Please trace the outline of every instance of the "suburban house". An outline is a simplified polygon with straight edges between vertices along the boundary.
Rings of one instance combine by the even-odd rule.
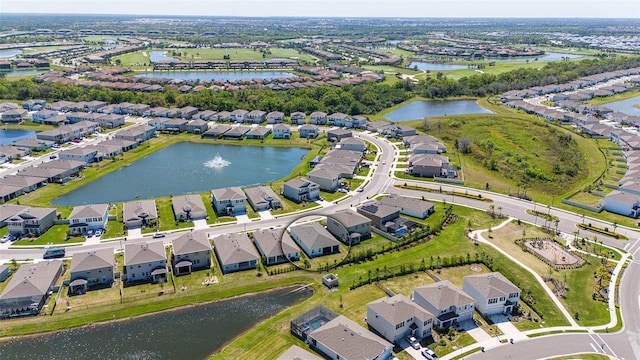
[[[401,214],[402,214],[422,219],[424,219],[434,212],[434,204],[430,202],[409,197],[394,195],[390,195],[380,199],[379,202],[399,209]]]
[[[366,145],[364,141],[358,138],[350,137],[346,138],[344,138],[339,141],[336,147],[337,148],[341,150],[350,150],[354,151],[363,152],[366,150]]]
[[[204,134],[208,129],[208,125],[207,121],[199,119],[195,120],[193,120],[186,124],[186,131],[187,133],[198,134]]]
[[[255,124],[260,124],[266,120],[266,112],[261,110],[254,110],[246,114],[244,121],[247,122]]]
[[[322,360],[324,359],[306,350],[301,348],[296,345],[293,345],[290,347],[275,360]]]
[[[204,219],[207,217],[207,212],[203,201],[200,195],[196,194],[192,195],[185,195],[175,196],[171,198],[173,211],[176,221],[190,221]]]
[[[351,131],[341,128],[335,128],[337,129],[332,129],[327,131],[327,139],[330,141],[338,142],[344,138],[351,137],[353,136]]]
[[[222,124],[218,124],[213,126],[208,130],[203,133],[203,137],[215,138],[219,138],[223,137],[225,133],[231,130],[233,128],[229,125]]]
[[[155,200],[152,199],[148,200],[137,200],[123,203],[123,221],[127,227],[144,226],[148,225],[153,220],[158,218],[157,210]]]
[[[108,115],[104,115],[97,118],[96,121],[102,128],[111,129],[125,124],[125,115],[109,114]]]
[[[17,124],[22,122],[22,121],[27,119],[28,115],[28,111],[23,109],[13,109],[5,111],[1,115],[1,119],[2,123],[7,124]]]
[[[252,208],[256,211],[260,211],[273,209],[277,209],[282,207],[281,199],[279,198],[270,186],[257,186],[259,187],[247,188],[244,191],[248,201]]]
[[[156,129],[154,127],[144,124],[127,128],[117,132],[114,136],[116,140],[117,139],[133,141],[141,143],[152,138],[155,134]]]
[[[371,220],[364,216],[348,209],[344,210],[341,210],[327,216],[327,230],[339,240],[348,245],[354,245],[360,243],[361,240],[365,240],[371,237]]]
[[[46,100],[38,99],[31,99],[23,102],[22,105],[23,108],[29,111],[38,111],[42,109],[46,106]]]
[[[96,159],[98,151],[93,147],[76,147],[71,149],[67,149],[59,152],[59,160],[72,160],[79,161],[87,163],[91,163],[97,161]]]
[[[214,249],[221,269],[223,273],[252,269],[256,268],[259,256],[251,241],[246,233],[233,233],[231,234],[224,234],[214,238]]]
[[[229,120],[232,122],[238,122],[238,123],[246,121],[246,117],[249,112],[249,111],[241,109],[239,109],[232,111],[229,115]]]
[[[276,139],[290,139],[291,137],[291,129],[286,125],[280,123],[273,125],[273,138]]]
[[[365,129],[367,124],[368,120],[366,117],[359,115],[358,115],[346,118],[344,127],[348,128]]]
[[[433,154],[437,154],[446,152],[446,146],[433,136],[427,135],[408,135],[403,137],[403,141],[404,145],[410,149],[413,154],[428,153]]]
[[[182,234],[172,240],[172,264],[176,275],[190,274],[193,270],[206,269],[211,268],[211,247],[207,235],[202,232],[195,232],[191,231]]]
[[[326,356],[331,359],[357,360],[368,359],[385,360],[391,357],[393,345],[344,316],[340,315],[310,333],[307,340],[311,346]]]
[[[37,315],[41,310],[54,287],[62,271],[62,261],[58,260],[43,261],[33,264],[25,264],[20,266],[4,289],[0,295],[0,318],[5,318],[18,316]]]
[[[149,125],[154,127],[157,131],[161,131],[166,129],[167,124],[170,119],[167,117],[157,117],[152,119],[151,119],[146,123]]]
[[[11,175],[7,175],[3,178],[0,178],[0,186],[12,186],[21,187],[25,193],[29,192],[34,191],[43,186],[46,185],[46,179],[42,178],[33,177],[27,176]]]
[[[604,197],[604,209],[607,211],[634,218],[638,218],[640,215],[640,195],[632,192],[625,191],[613,190]]]
[[[379,201],[372,201],[367,203],[366,203],[357,208],[357,212],[371,220],[371,225],[386,232],[386,224],[390,222],[399,217],[400,212],[398,208],[380,203]]]
[[[108,220],[109,210],[109,204],[92,204],[90,205],[83,205],[74,207],[68,218],[70,226],[69,227],[69,232],[71,235],[82,234],[86,234],[88,230],[106,229]]]
[[[246,201],[247,199],[245,194],[240,187],[229,187],[225,188],[222,188],[211,190],[214,209],[218,215],[227,216],[231,216],[242,215],[246,213]]]
[[[266,116],[267,124],[280,124],[284,122],[285,118],[284,112],[274,111],[269,113]]]
[[[329,125],[331,125],[341,127],[345,126],[345,124],[349,116],[343,113],[334,113],[328,116],[328,121]]]
[[[29,167],[15,174],[18,176],[23,176],[35,178],[43,178],[48,183],[63,183],[68,176],[65,170],[61,169],[49,168]]]
[[[46,109],[42,109],[32,115],[32,121],[35,123],[42,123],[47,119],[52,118],[58,116],[59,113],[56,111]]]
[[[331,169],[324,169],[316,168],[308,173],[307,174],[307,178],[311,181],[319,185],[321,190],[332,192],[336,191],[338,188],[340,176],[340,173]]]
[[[303,112],[292,112],[290,116],[291,124],[294,125],[304,125],[306,122],[306,114]]]
[[[521,290],[497,271],[491,273],[466,276],[463,279],[463,290],[474,299],[476,308],[485,317],[498,314],[506,315],[511,314],[514,309],[517,308]]]
[[[261,140],[266,138],[272,131],[271,129],[263,126],[258,126],[254,127],[251,127],[247,133],[246,131],[245,137],[248,139],[259,139]]]
[[[319,199],[320,193],[320,186],[314,182],[301,178],[293,179],[285,182],[283,188],[283,195],[287,198],[297,203],[305,201],[314,201]]]
[[[410,300],[403,295],[399,294],[392,297],[385,297],[367,304],[367,324],[387,340],[393,343],[398,343],[406,336],[412,336],[418,339],[421,339],[430,335],[432,330],[434,315]]]
[[[263,261],[267,266],[282,263],[289,261],[296,261],[300,259],[300,250],[291,237],[286,231],[281,232],[280,230],[274,229],[265,229],[263,230],[258,230],[253,232],[253,241],[263,259]]]
[[[165,123],[165,130],[169,132],[176,133],[180,133],[185,132],[187,128],[188,120],[179,118],[173,118],[175,119],[171,119]]]
[[[114,253],[111,248],[81,252],[77,252],[73,254],[70,267],[70,276],[69,291],[74,294],[83,294],[87,292],[91,286],[111,286],[114,281],[114,274],[115,264]]]
[[[11,145],[19,149],[35,151],[42,151],[49,148],[53,146],[54,142],[44,140],[40,140],[36,138],[29,138],[25,139],[15,140]]]
[[[12,215],[4,220],[7,225],[9,234],[32,236],[36,237],[41,235],[54,225],[54,221],[57,217],[56,208],[27,207],[16,212]]]
[[[440,328],[445,329],[467,320],[472,320],[474,309],[474,299],[462,290],[458,288],[449,281],[445,280],[416,288],[413,293],[413,301],[428,311],[436,316],[435,325]]]
[[[414,154],[409,156],[409,167],[408,172],[414,176],[427,177],[457,177],[457,170],[449,166],[449,159],[445,156],[434,154],[422,153],[420,154]]]
[[[235,140],[242,140],[247,133],[251,130],[251,128],[246,126],[234,126],[224,133],[224,139]]]
[[[291,226],[290,231],[291,236],[300,247],[307,255],[310,258],[337,253],[340,251],[340,246],[338,241],[318,222],[311,222],[313,223]]]
[[[167,280],[167,265],[166,267],[167,258],[163,242],[145,243],[129,243],[125,245],[124,264],[124,269],[127,281],[150,281],[154,283]]]
[[[310,116],[310,121],[309,123],[313,125],[325,125],[327,122],[327,114],[323,112],[312,112]]]
[[[178,113],[179,117],[186,119],[190,119],[199,112],[198,108],[190,106],[185,106],[179,109],[178,108]]]
[[[301,138],[315,138],[318,136],[319,132],[319,127],[316,125],[309,124],[305,124],[300,126],[298,130]]]

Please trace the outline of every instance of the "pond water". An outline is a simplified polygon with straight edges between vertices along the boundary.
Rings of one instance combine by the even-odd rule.
[[[565,58],[570,59],[581,58],[585,56],[578,54],[564,53],[546,52],[544,56],[537,57],[538,61],[553,61],[562,60]],[[526,62],[527,60],[531,61],[535,61],[536,57],[514,57],[512,58],[488,58],[489,61],[504,62]]]
[[[95,203],[116,202],[165,196],[208,191],[215,188],[266,184],[286,176],[296,167],[307,154],[308,150],[300,148],[208,144],[181,142],[169,146],[111,173],[53,200],[51,204],[67,206]]]
[[[467,69],[467,65],[460,65],[444,63],[422,62],[411,62],[408,67],[408,68],[412,69],[416,68],[421,70],[438,71],[454,70]]]
[[[0,51],[0,59],[10,58],[18,55],[22,54],[22,50],[18,49],[10,49],[6,50]]]
[[[152,63],[162,61],[167,61],[176,62],[181,60],[173,57],[171,57],[166,55],[168,51],[150,51],[149,56],[150,60]]]
[[[28,69],[22,69],[20,70],[0,70],[0,74],[2,74],[6,76],[13,75],[20,75],[41,74],[47,71],[46,70]]]
[[[19,140],[34,137],[36,136],[36,132],[31,130],[11,129],[0,129],[0,145],[6,145],[11,144],[16,141]]]
[[[152,72],[134,75],[137,77],[156,78],[163,78],[185,80],[232,80],[255,79],[270,79],[284,77],[284,78],[297,77],[297,75],[288,72],[276,71],[178,71],[174,72]]]
[[[640,108],[635,107],[634,105],[640,104],[640,95],[635,97],[624,100],[607,103],[602,105],[603,106],[608,108],[616,112],[621,112],[627,114],[627,115],[640,116]]]
[[[260,322],[307,298],[311,292],[292,292],[290,288],[179,309],[112,323],[100,324],[40,336],[20,338],[0,343],[0,359],[98,359],[168,359],[185,360],[206,359],[211,354],[220,350],[224,344]]]
[[[432,116],[457,115],[470,114],[489,114],[494,113],[489,110],[482,107],[474,100],[448,100],[444,101],[414,101],[395,110],[383,116],[390,121],[405,121],[421,119],[425,117]]]

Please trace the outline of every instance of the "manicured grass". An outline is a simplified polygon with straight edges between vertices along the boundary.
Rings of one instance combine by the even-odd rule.
[[[608,304],[594,300],[591,298],[595,286],[594,273],[600,266],[598,259],[590,259],[590,262],[577,269],[571,270],[562,270],[559,275],[554,275],[555,278],[564,281],[565,276],[568,290],[565,298],[559,298],[572,316],[578,311],[579,315],[578,324],[585,326],[592,326],[605,324],[609,322]]]
[[[17,241],[12,244],[17,245],[64,245],[68,244],[81,243],[85,241],[85,237],[77,236],[67,238],[68,233],[69,229],[69,225],[55,225],[48,229],[44,234],[37,238],[25,238]]]
[[[640,95],[640,89],[635,90],[627,91],[623,93],[615,94],[613,96],[605,97],[597,97],[585,102],[588,103],[598,105],[602,105],[608,103],[618,101],[629,99]]]

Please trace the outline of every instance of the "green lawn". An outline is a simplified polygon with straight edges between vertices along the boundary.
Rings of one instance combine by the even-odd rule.
[[[77,236],[67,238],[69,229],[69,225],[55,225],[38,238],[25,238],[17,241],[12,244],[17,245],[64,245],[68,244],[81,243],[85,241],[85,238]]]

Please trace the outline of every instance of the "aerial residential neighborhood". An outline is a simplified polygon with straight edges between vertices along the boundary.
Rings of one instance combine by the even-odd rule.
[[[323,3],[253,2],[248,6],[225,0],[213,4],[159,3],[141,10],[139,1],[119,5],[107,11],[93,0],[74,4],[4,1],[0,29],[0,330],[2,359],[33,358],[284,359],[630,359],[640,357],[637,254],[640,250],[638,169],[640,145],[640,35],[636,3],[618,1],[580,6],[561,0],[551,8],[525,1],[454,4],[446,2],[364,4],[346,0],[337,8]]]

